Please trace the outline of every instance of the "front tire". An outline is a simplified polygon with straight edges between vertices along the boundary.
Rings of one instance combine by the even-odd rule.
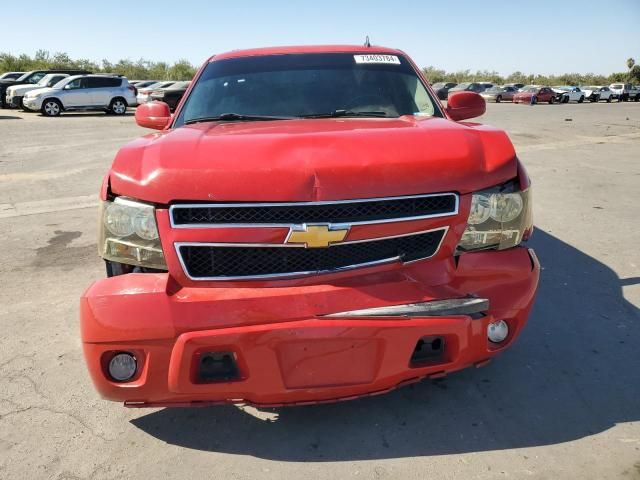
[[[502,99],[502,98],[499,94],[496,98],[496,103],[500,103]]]
[[[115,115],[125,115],[127,108],[127,102],[123,98],[117,97],[112,100],[109,106],[109,112]]]
[[[578,103],[583,103],[584,101],[584,96],[581,96],[578,101]]]
[[[55,117],[60,115],[62,111],[62,105],[59,100],[55,99],[48,99],[43,102],[41,109],[41,113],[45,116],[51,117]]]
[[[612,98],[611,94],[606,100],[607,103],[611,103],[612,99]]]
[[[549,104],[554,104],[555,100],[554,96],[551,96],[549,100]]]

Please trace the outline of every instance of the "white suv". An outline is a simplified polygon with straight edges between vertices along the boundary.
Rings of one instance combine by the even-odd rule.
[[[35,84],[28,83],[11,86],[6,89],[6,96],[5,103],[11,108],[18,107],[25,109],[22,101],[25,94],[30,91],[43,88],[52,87],[65,78],[69,76],[68,74],[60,73],[53,73],[46,75]]]
[[[125,77],[101,75],[74,75],[60,82],[52,88],[37,89],[27,93],[23,98],[23,105],[30,110],[40,110],[44,116],[58,116],[62,111],[85,110],[100,110],[118,115],[126,114],[127,106],[136,106],[135,88],[130,85]]]

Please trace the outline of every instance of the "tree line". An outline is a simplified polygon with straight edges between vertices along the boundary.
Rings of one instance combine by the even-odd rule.
[[[431,66],[423,68],[424,74],[431,83],[444,82],[453,82],[458,83],[480,81],[490,82],[495,84],[516,83],[522,83],[532,85],[607,85],[617,82],[625,82],[640,83],[640,65],[636,65],[634,58],[629,58],[626,63],[628,72],[616,72],[606,76],[590,73],[583,74],[579,73],[567,73],[559,75],[550,75],[530,74],[517,71],[507,76],[501,76],[497,71],[481,70],[475,71],[465,70],[450,72]]]
[[[88,59],[73,59],[66,53],[58,53],[52,54],[45,50],[38,50],[33,57],[26,54],[14,55],[7,53],[0,53],[0,72],[15,71],[26,71],[42,69],[65,68],[75,68],[87,70],[96,73],[113,73],[123,75],[130,79],[143,80],[147,79],[168,80],[190,80],[194,75],[197,69],[189,61],[182,59],[170,64],[166,62],[155,62],[143,59],[136,60],[122,59],[115,63],[109,61],[105,59],[99,63]]]
[[[197,69],[188,60],[182,59],[170,64],[166,62],[155,62],[143,59],[136,60],[122,59],[115,63],[104,59],[100,63],[87,59],[73,59],[66,53],[51,54],[45,50],[38,50],[33,57],[26,54],[14,55],[7,53],[0,53],[0,72],[15,71],[25,71],[55,68],[74,68],[83,69],[98,73],[114,73],[123,75],[130,79],[143,80],[147,79],[168,80],[191,80]],[[640,65],[636,65],[633,57],[626,60],[627,72],[619,72],[608,75],[570,73],[559,75],[548,75],[530,74],[517,71],[507,76],[502,76],[495,71],[481,70],[473,72],[469,70],[450,72],[431,66],[423,68],[424,74],[431,83],[442,82],[453,82],[457,83],[479,81],[485,81],[497,84],[514,83],[556,85],[570,85],[607,84],[628,81],[640,83]]]

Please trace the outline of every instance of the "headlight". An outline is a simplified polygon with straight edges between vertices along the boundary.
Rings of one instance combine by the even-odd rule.
[[[477,192],[473,194],[467,226],[457,247],[458,252],[464,252],[485,249],[495,249],[500,250],[517,246],[525,236],[530,234],[533,226],[531,207],[531,187],[520,192],[517,180],[489,189]]]
[[[104,259],[116,262],[150,268],[167,269],[159,237],[155,216],[155,208],[150,205],[118,197],[113,202],[107,201],[101,203],[100,223],[99,253]]]

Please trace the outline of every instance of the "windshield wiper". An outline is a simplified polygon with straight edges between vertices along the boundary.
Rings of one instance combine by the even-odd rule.
[[[331,112],[303,115],[300,116],[300,118],[327,118],[350,117],[389,117],[386,113],[382,111],[356,111],[340,109],[341,110],[335,110]]]
[[[203,122],[226,121],[259,121],[282,120],[292,119],[293,117],[274,116],[256,115],[247,115],[235,113],[225,113],[215,116],[201,117],[185,120],[185,125]]]

